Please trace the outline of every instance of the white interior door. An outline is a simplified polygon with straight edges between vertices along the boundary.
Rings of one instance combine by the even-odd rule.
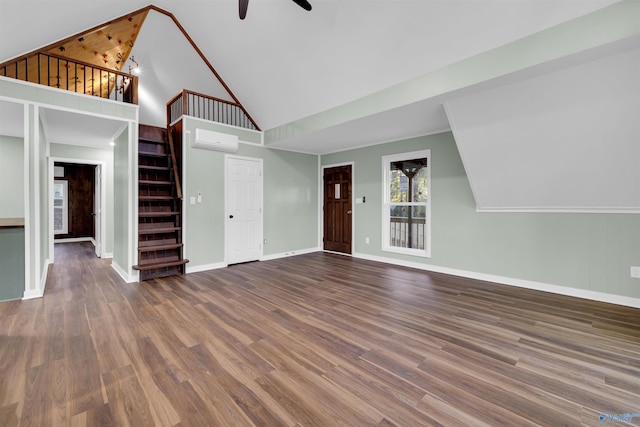
[[[262,255],[262,207],[263,197],[262,160],[226,156],[226,241],[227,263],[232,264],[250,261],[259,260]]]
[[[102,252],[101,217],[102,213],[101,204],[101,165],[96,165],[95,170],[94,209],[93,208],[94,224],[94,230],[95,252],[97,257],[101,257]]]

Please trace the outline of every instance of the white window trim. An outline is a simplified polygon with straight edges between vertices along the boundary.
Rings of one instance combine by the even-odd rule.
[[[427,258],[431,258],[431,198],[432,194],[431,177],[431,172],[432,162],[430,149],[416,151],[389,155],[382,157],[382,174],[383,178],[382,187],[382,251]],[[390,212],[392,204],[400,206],[404,205],[409,206],[417,204],[415,203],[390,203],[389,196],[390,164],[395,161],[410,160],[419,158],[427,158],[427,200],[425,204],[426,215],[425,226],[425,248],[421,249],[403,248],[390,245]]]

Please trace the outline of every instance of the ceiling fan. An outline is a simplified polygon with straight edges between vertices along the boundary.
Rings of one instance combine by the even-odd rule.
[[[245,19],[247,12],[249,0],[239,0],[239,15],[241,20]],[[306,0],[293,0],[294,2],[304,9],[308,11],[310,11],[312,8],[311,4]]]

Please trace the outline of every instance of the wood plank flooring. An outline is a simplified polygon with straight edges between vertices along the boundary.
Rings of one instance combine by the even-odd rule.
[[[110,266],[110,261],[93,258],[90,243],[56,245],[56,264],[52,266],[43,299],[0,303],[0,426],[9,426],[417,426],[559,426],[602,425],[601,416],[612,425],[627,425],[612,416],[640,413],[640,310],[359,260],[332,254],[318,253],[133,284],[124,284]],[[631,425],[640,425],[640,415],[631,419]]]

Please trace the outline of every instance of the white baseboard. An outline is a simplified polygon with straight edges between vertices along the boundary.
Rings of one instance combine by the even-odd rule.
[[[315,248],[310,248],[290,251],[276,254],[272,254],[264,256],[259,261],[265,261],[278,259],[293,256],[311,253],[321,251],[320,247],[313,247]]]
[[[93,242],[93,239],[89,237],[83,237],[81,238],[72,238],[58,239],[54,239],[54,244],[61,243],[66,243],[87,242]]]
[[[112,259],[113,257],[113,253],[103,253],[101,257],[101,258],[106,259]]]
[[[24,294],[22,299],[25,300],[39,298],[43,297],[43,290],[37,289],[35,290],[25,290]]]
[[[43,297],[46,285],[46,281],[48,276],[48,269],[51,261],[47,259],[44,264],[43,269],[38,287],[38,289],[30,290],[26,290],[23,294],[23,300],[39,298]]]
[[[111,266],[126,283],[134,283],[139,281],[139,274],[136,274],[130,275],[121,267],[116,263],[112,261]]]
[[[40,287],[42,295],[44,295],[48,273],[49,266],[51,265],[51,260],[47,259],[46,258],[45,263],[41,277],[40,283]]]
[[[496,283],[523,288],[547,292],[602,302],[637,308],[640,308],[640,298],[623,296],[601,292],[580,289],[527,280],[474,272],[401,260],[390,258],[376,256],[360,253],[353,253],[353,257],[363,259],[397,265],[451,275]]]
[[[223,263],[216,263],[201,265],[194,266],[190,266],[187,264],[186,272],[187,274],[194,273],[211,270],[217,269],[224,268],[228,266],[227,264],[222,262]]]
[[[266,261],[271,260],[310,253],[317,252],[321,249],[316,247],[314,248],[310,248],[274,254],[269,255],[261,257],[260,261]],[[194,273],[218,269],[227,267],[229,264],[222,262],[216,263],[201,265],[193,266],[187,265],[186,274]]]

